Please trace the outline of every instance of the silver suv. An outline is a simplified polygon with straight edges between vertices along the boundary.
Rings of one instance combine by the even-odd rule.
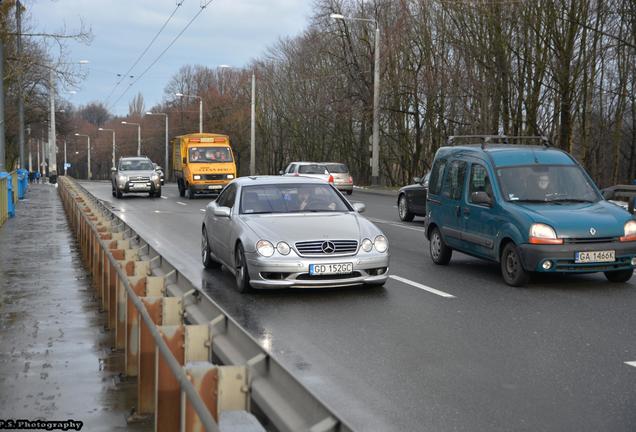
[[[112,167],[112,195],[117,198],[122,198],[123,193],[148,193],[150,197],[161,197],[161,185],[160,176],[153,163],[148,157],[141,157],[126,157],[120,158],[117,167]]]

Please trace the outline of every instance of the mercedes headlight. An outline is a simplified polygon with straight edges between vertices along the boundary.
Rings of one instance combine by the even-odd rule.
[[[377,251],[381,253],[385,253],[388,249],[388,241],[385,236],[381,235],[379,235],[375,237],[374,241],[374,245]]]
[[[193,178],[195,180],[201,180],[201,176],[199,175],[194,175]]]
[[[270,257],[273,255],[274,251],[274,247],[271,242],[270,242],[266,240],[259,240],[256,244],[256,249],[258,253],[262,256],[266,257]]]
[[[228,174],[227,177],[227,179],[234,179],[234,175],[232,174]]]
[[[373,246],[373,244],[370,239],[366,238],[362,241],[361,245],[361,249],[366,252],[370,252],[372,250]]]
[[[285,242],[280,241],[276,246],[276,250],[282,255],[287,255],[290,253],[291,249],[289,245]]]

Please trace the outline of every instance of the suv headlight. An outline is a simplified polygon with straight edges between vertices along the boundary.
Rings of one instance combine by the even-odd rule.
[[[159,175],[155,172],[156,173],[151,174],[150,179],[154,181],[158,180],[159,179]]]
[[[118,174],[117,177],[117,181],[121,183],[125,183],[127,180],[127,176],[120,174]]]
[[[227,177],[227,179],[234,179],[234,175],[232,174],[228,174]]]
[[[374,245],[377,251],[381,253],[385,253],[388,249],[388,241],[385,236],[381,235],[379,235],[375,237],[374,241]]]
[[[627,222],[626,222],[624,226],[624,236],[620,237],[620,241],[622,242],[631,241],[636,241],[636,222],[635,220],[631,220]]]
[[[540,223],[531,225],[529,232],[529,243],[534,244],[563,244],[563,239],[558,239],[555,230],[551,226]]]
[[[256,244],[256,249],[259,254],[265,257],[269,257],[273,255],[274,251],[274,247],[271,242],[270,242],[266,240],[259,240]]]
[[[199,175],[194,175],[193,178],[195,180],[201,180],[201,176]]]

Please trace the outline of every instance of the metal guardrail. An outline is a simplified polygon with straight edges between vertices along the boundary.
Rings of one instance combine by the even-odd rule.
[[[138,396],[136,412],[141,415],[154,414],[156,431],[193,430],[218,431],[217,423],[221,413],[230,410],[243,410],[251,413],[279,431],[346,432],[353,430],[319,399],[308,390],[281,364],[272,357],[218,305],[183,275],[107,207],[75,182],[61,177],[59,190],[71,225],[76,233],[99,298],[108,314],[109,327],[114,330],[116,347],[125,350],[127,376],[137,376]]]

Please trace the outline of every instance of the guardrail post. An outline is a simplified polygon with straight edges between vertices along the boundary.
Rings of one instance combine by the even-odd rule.
[[[139,327],[138,385],[138,399],[137,412],[140,414],[149,414],[154,413],[156,401],[155,379],[156,367],[156,345],[148,327],[143,321]],[[147,280],[146,285],[146,293],[147,297],[140,297],[141,301],[153,322],[157,326],[162,324],[163,286],[159,292],[156,292],[156,283]]]
[[[247,410],[247,372],[245,366],[217,366],[207,362],[191,362],[186,364],[186,373],[204,403],[218,423],[221,412],[226,411],[242,411]],[[189,401],[185,411],[185,431],[190,432],[197,432],[205,430]]]
[[[180,385],[172,373],[169,367],[161,355],[156,350],[156,370],[155,374],[156,390],[155,419],[155,432],[173,432],[180,429],[181,395]],[[185,356],[184,344],[185,334],[185,327],[181,325],[176,326],[160,326],[159,331],[164,341],[179,364],[183,365]]]

